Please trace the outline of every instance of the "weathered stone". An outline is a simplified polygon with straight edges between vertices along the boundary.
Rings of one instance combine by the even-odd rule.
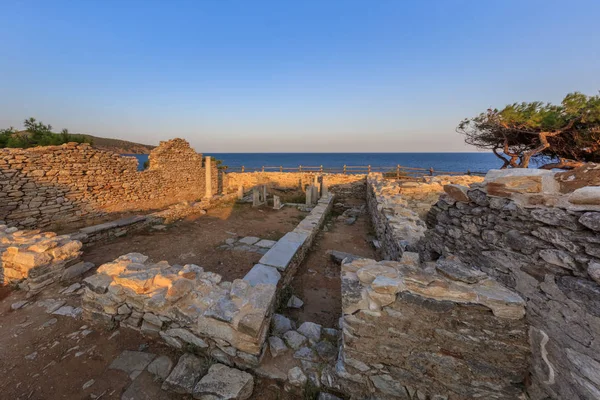
[[[91,290],[96,293],[101,294],[105,293],[107,291],[108,287],[112,282],[113,278],[107,275],[101,274],[95,274],[83,280],[83,284]]]
[[[84,274],[95,266],[92,262],[83,262],[83,261],[69,267],[65,269],[61,277],[61,280],[68,280]]]
[[[288,371],[287,377],[290,384],[294,386],[300,387],[304,387],[307,381],[307,378],[302,369],[298,367],[294,367]]]
[[[575,190],[569,197],[569,202],[573,204],[580,205],[593,205],[595,206],[600,205],[600,186],[587,186]]]
[[[383,276],[394,279],[398,277],[398,271],[394,268],[382,265],[376,264],[368,265],[364,267],[359,269],[356,273],[361,282],[365,283],[370,284],[379,276]]]
[[[291,330],[284,333],[283,338],[288,346],[294,350],[297,350],[303,345],[307,342],[307,338],[301,334],[296,331]]]
[[[203,340],[192,333],[186,329],[180,328],[172,328],[164,331],[164,335],[179,339],[183,341],[199,348],[207,348],[208,344]]]
[[[436,264],[437,271],[443,275],[453,280],[469,283],[475,283],[487,278],[488,276],[483,272],[470,268],[466,266],[458,260],[454,259],[440,259]]]
[[[173,363],[169,357],[162,355],[153,360],[148,366],[146,370],[159,379],[162,380],[166,379],[170,372],[173,367]]]
[[[301,347],[294,353],[293,357],[297,359],[304,360],[312,362],[316,362],[320,360],[316,353],[312,348],[308,347]]]
[[[464,202],[469,202],[470,200],[467,194],[468,188],[464,186],[452,184],[447,184],[449,185],[444,185],[444,191],[450,196],[457,201]]]
[[[129,375],[132,380],[136,378],[157,356],[154,354],[142,352],[125,350],[109,365],[109,369],[115,369],[123,371]]]
[[[389,375],[374,375],[369,377],[373,384],[377,389],[385,394],[393,396],[396,398],[405,399],[410,399],[407,392],[405,387]]]
[[[277,336],[281,336],[287,332],[293,329],[291,320],[284,316],[280,314],[274,314],[271,320],[271,326],[273,334]]]
[[[600,231],[600,212],[588,212],[584,214],[579,218],[579,222],[586,227],[595,231]]]
[[[176,366],[162,384],[162,389],[172,391],[181,394],[190,394],[193,392],[197,382],[206,372],[206,364],[201,359],[190,353],[185,353],[180,358]]]
[[[193,391],[193,395],[194,399],[209,400],[247,400],[252,394],[254,386],[254,380],[251,374],[220,364],[215,364],[210,367],[207,375],[202,378],[195,387]]]
[[[273,358],[275,358],[287,352],[288,348],[285,344],[282,339],[276,336],[272,336],[268,338],[270,352]]]
[[[321,332],[322,326],[318,324],[311,322],[305,322],[297,329],[298,333],[299,333],[311,341],[315,343],[321,340]]]
[[[257,237],[248,236],[239,240],[238,242],[244,244],[249,245],[253,245],[259,241],[261,239]]]
[[[401,280],[394,278],[390,278],[383,275],[378,275],[372,283],[371,286],[375,292],[385,294],[396,294],[401,288]]]
[[[590,262],[587,271],[590,276],[596,283],[600,284],[600,263],[596,262]]]
[[[564,251],[555,249],[544,249],[539,251],[540,257],[545,261],[550,264],[558,266],[572,270],[576,269],[576,264],[574,258]]]
[[[302,308],[302,307],[304,303],[301,299],[294,295],[292,295],[289,299],[287,303],[287,307],[290,308],[298,309]]]
[[[257,264],[244,276],[243,280],[247,282],[252,286],[255,286],[259,284],[271,284],[276,286],[281,278],[281,275],[277,269],[273,267],[268,266],[261,264]]]
[[[266,248],[270,249],[271,248],[275,245],[276,241],[264,239],[261,240],[254,244],[261,248]]]
[[[338,348],[328,341],[321,341],[312,348],[316,351],[320,358],[326,361],[330,361],[336,358]]]

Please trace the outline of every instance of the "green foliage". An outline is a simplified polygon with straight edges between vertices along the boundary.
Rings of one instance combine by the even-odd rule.
[[[63,129],[59,134],[52,132],[52,126],[39,121],[32,117],[24,121],[25,131],[16,131],[13,127],[6,129],[0,130],[0,148],[8,147],[11,148],[27,148],[41,146],[58,145],[70,142],[84,143],[89,142],[83,135],[73,135],[69,133],[67,129]]]
[[[491,109],[473,118],[463,120],[457,127],[457,131],[465,136],[465,142],[478,148],[492,150],[504,163],[503,167],[528,167],[530,159],[539,159],[543,161],[560,161],[547,164],[543,168],[575,167],[584,162],[600,162],[600,95],[589,96],[576,92],[566,95],[560,105],[538,102],[525,102],[508,105],[501,110]]]
[[[145,161],[144,161],[143,165],[143,169],[145,170],[149,168],[150,164],[150,160],[149,159]]]

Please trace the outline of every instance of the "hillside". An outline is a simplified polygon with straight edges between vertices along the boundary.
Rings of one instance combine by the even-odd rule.
[[[93,147],[104,150],[108,150],[123,154],[147,154],[157,146],[148,145],[117,139],[106,138],[83,134],[71,134],[74,136],[82,137],[87,142],[92,143]]]

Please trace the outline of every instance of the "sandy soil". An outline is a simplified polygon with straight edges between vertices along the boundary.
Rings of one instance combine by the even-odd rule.
[[[85,250],[83,259],[94,263],[98,266],[129,252],[138,252],[149,256],[151,260],[156,262],[165,260],[172,264],[183,264],[192,263],[201,266],[206,270],[219,273],[227,280],[242,278],[262,256],[256,253],[234,251],[219,249],[218,246],[223,245],[226,239],[238,236],[254,236],[266,239],[276,240],[293,229],[306,214],[292,207],[285,207],[279,211],[268,207],[253,208],[250,204],[229,204],[222,207],[208,210],[207,215],[194,215],[170,225],[164,231],[149,231],[125,236],[104,244],[96,244]]]

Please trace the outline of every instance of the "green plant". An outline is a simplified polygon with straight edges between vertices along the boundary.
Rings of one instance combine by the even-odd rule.
[[[565,96],[560,105],[538,102],[527,102],[510,104],[502,109],[489,109],[475,117],[465,119],[457,126],[457,131],[465,136],[465,142],[481,149],[491,150],[503,163],[502,168],[527,168],[533,159],[547,163],[541,167],[546,169],[557,168],[571,168],[579,166],[585,162],[600,162],[600,95],[589,96],[576,92]]]

